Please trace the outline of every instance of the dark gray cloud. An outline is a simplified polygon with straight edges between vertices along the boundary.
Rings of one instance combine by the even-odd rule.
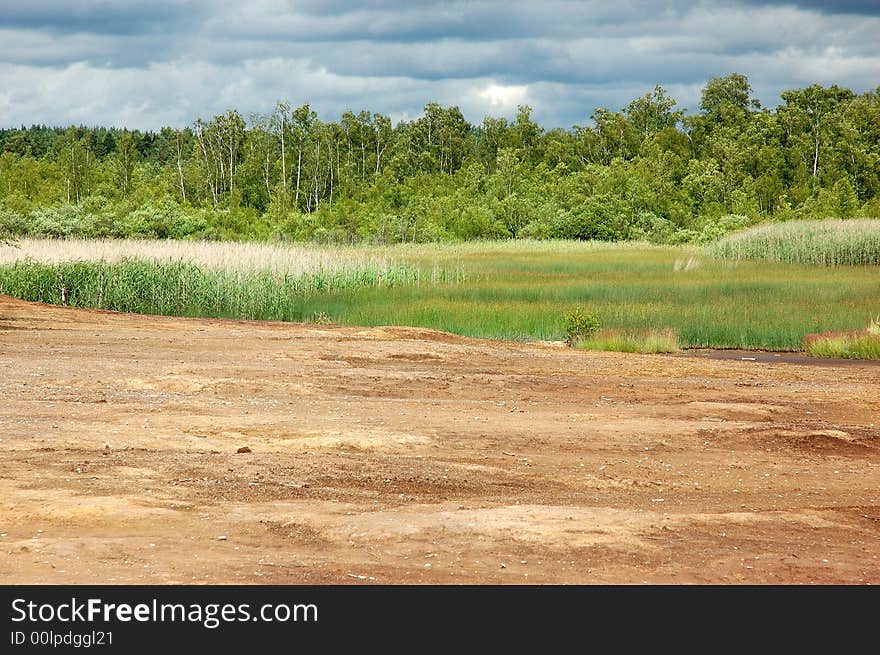
[[[809,9],[828,14],[858,14],[872,16],[880,15],[880,3],[876,0],[759,0],[745,0],[747,4],[759,6],[776,5],[789,5],[804,9]]]
[[[127,0],[123,1],[99,0],[4,0],[0,20],[0,25],[6,28],[36,30],[45,30],[55,34],[77,33],[131,35],[184,30],[191,21],[200,19],[209,6],[203,3],[180,0]]]
[[[700,88],[708,78],[736,71],[747,74],[763,103],[773,105],[783,89],[814,83],[839,83],[860,92],[880,85],[880,2],[774,2],[702,0],[674,2],[574,0],[445,2],[393,0],[354,3],[337,0],[129,0],[4,0],[0,20],[0,125],[36,122],[121,124],[154,128],[166,123],[180,124],[236,106],[244,113],[268,111],[277,99],[311,103],[326,119],[365,106],[399,118],[414,117],[428,100],[458,105],[476,123],[487,113],[511,115],[519,102],[534,106],[536,118],[549,125],[582,124],[597,106],[618,108],[660,82],[686,107],[697,107]]]

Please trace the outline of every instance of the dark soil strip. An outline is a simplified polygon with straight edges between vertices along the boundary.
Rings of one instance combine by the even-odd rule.
[[[684,351],[674,356],[694,357],[723,360],[729,360],[753,363],[777,363],[827,367],[849,366],[866,367],[880,367],[880,360],[870,360],[814,357],[795,352],[779,352],[736,350],[708,349],[693,349]]]

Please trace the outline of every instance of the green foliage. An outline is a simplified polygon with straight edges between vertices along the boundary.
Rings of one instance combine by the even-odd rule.
[[[565,324],[566,340],[569,345],[574,345],[579,342],[591,337],[600,329],[600,322],[598,316],[594,313],[589,312],[581,307],[576,307],[565,314]]]
[[[0,229],[21,236],[131,236],[156,238],[313,240],[322,243],[412,243],[502,238],[641,240],[665,244],[702,243],[748,224],[789,219],[880,217],[880,88],[859,95],[835,85],[787,90],[776,109],[761,109],[745,76],[735,73],[706,82],[697,113],[689,114],[660,85],[616,111],[597,108],[589,125],[547,130],[533,120],[531,107],[519,107],[515,119],[486,117],[479,126],[469,124],[459,108],[427,103],[421,116],[393,125],[389,117],[365,110],[345,112],[339,120],[323,122],[307,103],[295,108],[280,102],[270,114],[253,116],[249,123],[234,109],[186,127],[148,132],[115,128],[45,127],[0,130]],[[732,227],[731,215],[747,218]]]
[[[0,246],[4,246],[13,245],[15,242],[15,238],[11,235],[9,231],[0,226]]]
[[[21,234],[23,231],[24,218],[16,212],[0,206],[0,244],[11,242],[14,234]]]
[[[750,226],[753,222],[747,216],[737,215],[723,215],[714,221],[707,221],[702,227],[696,240],[699,243],[709,243],[717,240],[732,232],[742,230]]]

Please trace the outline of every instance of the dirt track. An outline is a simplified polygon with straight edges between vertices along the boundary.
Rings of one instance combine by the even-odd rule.
[[[576,352],[553,345],[478,341],[425,330],[398,328],[367,329],[144,317],[41,306],[0,298],[0,583],[489,583],[880,582],[880,368],[871,365],[828,367],[676,357]]]

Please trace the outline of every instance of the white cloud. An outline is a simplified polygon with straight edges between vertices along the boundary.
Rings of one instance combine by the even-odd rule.
[[[508,110],[522,104],[527,104],[528,89],[528,85],[506,85],[490,84],[482,90],[478,92],[478,96],[486,101],[489,107],[493,109],[499,108]]]

